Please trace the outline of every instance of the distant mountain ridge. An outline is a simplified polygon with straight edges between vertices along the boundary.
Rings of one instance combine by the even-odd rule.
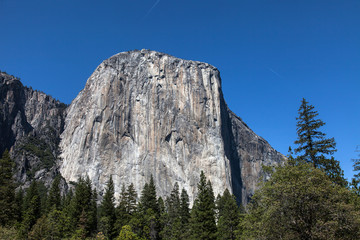
[[[153,175],[159,196],[167,196],[176,182],[189,193],[191,203],[196,194],[200,171],[204,171],[207,178],[211,180],[215,194],[221,193],[227,188],[233,192],[242,203],[246,204],[257,187],[257,183],[265,177],[261,165],[278,164],[284,160],[284,156],[276,151],[262,138],[256,135],[242,120],[229,110],[223,97],[220,74],[216,68],[206,63],[181,59],[159,52],[147,50],[136,50],[117,54],[101,63],[87,81],[85,87],[68,107],[43,93],[24,87],[19,80],[4,73],[0,73],[0,151],[10,147],[17,164],[17,180],[25,184],[31,179],[41,179],[48,183],[59,171],[67,182],[76,181],[78,177],[88,175],[101,196],[107,180],[111,174],[115,183],[115,193],[119,195],[122,184],[134,183],[136,189],[139,194],[145,182]]]

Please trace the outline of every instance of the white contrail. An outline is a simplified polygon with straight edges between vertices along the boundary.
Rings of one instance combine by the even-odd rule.
[[[270,71],[276,75],[281,78],[284,78],[282,76],[271,68],[268,67],[269,72]]]
[[[157,0],[149,10],[147,13],[144,17],[145,18],[149,15],[158,4],[160,1],[161,0]]]

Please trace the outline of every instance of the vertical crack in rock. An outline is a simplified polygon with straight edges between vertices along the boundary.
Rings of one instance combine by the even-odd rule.
[[[60,146],[62,150],[60,168],[63,177],[68,181],[76,181],[78,177],[88,175],[101,194],[110,175],[114,178],[116,196],[119,196],[122,184],[133,182],[139,195],[146,181],[153,175],[159,196],[168,195],[176,182],[189,193],[191,203],[196,195],[200,172],[203,171],[212,183],[215,194],[221,193],[227,188],[234,193],[242,203],[247,203],[257,184],[263,177],[261,165],[277,164],[285,158],[274,150],[267,142],[253,132],[236,116],[228,109],[222,94],[220,74],[216,68],[206,63],[179,59],[169,55],[148,50],[118,53],[101,63],[88,80],[84,88],[68,107],[65,122],[65,128],[61,136]]]

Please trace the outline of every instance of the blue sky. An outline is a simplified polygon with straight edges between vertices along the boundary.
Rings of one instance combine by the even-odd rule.
[[[24,84],[43,91],[66,103],[70,103],[84,86],[88,77],[103,60],[119,52],[143,48],[160,51],[182,58],[207,62],[217,67],[221,73],[224,96],[230,108],[238,115],[258,134],[263,137],[279,151],[285,154],[296,138],[296,118],[301,99],[305,98],[318,110],[320,118],[327,123],[323,130],[330,137],[335,137],[338,150],[335,156],[340,162],[347,178],[353,176],[351,159],[356,157],[355,149],[360,143],[360,96],[360,0],[239,0],[235,1],[195,0],[119,0],[115,1],[69,0],[0,0],[0,69],[21,78]]]

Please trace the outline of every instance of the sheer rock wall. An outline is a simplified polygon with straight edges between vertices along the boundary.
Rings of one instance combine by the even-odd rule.
[[[101,193],[111,174],[115,183],[115,192],[118,197],[122,184],[133,182],[139,195],[146,181],[153,175],[159,196],[168,195],[176,182],[189,193],[191,202],[195,197],[200,173],[202,170],[212,183],[215,194],[222,193],[227,187],[245,204],[254,191],[257,183],[264,177],[260,165],[279,164],[285,157],[277,152],[263,139],[250,130],[244,122],[229,110],[222,95],[220,74],[216,68],[206,63],[179,59],[162,53],[146,50],[119,53],[101,63],[88,80],[85,87],[73,101],[67,110],[64,132],[62,132],[60,146],[62,150],[60,168],[61,173],[67,181],[76,181],[79,176],[88,176]]]
[[[10,150],[11,155],[16,164],[16,172],[15,177],[17,181],[26,187],[32,179],[42,180],[46,185],[50,185],[54,176],[58,173],[57,163],[58,147],[60,136],[64,126],[64,113],[66,106],[45,93],[26,87],[17,78],[0,71],[0,154],[6,149]]]

